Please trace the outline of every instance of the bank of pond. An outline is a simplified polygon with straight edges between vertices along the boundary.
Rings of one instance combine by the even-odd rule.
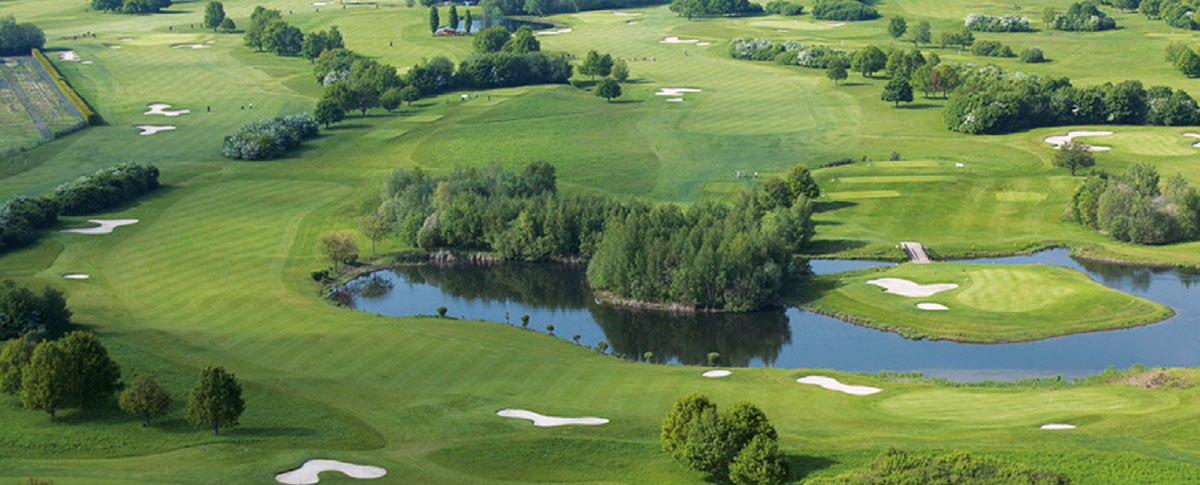
[[[354,309],[392,316],[432,315],[445,306],[447,317],[493,321],[522,327],[522,315],[529,315],[526,329],[546,332],[551,325],[553,335],[595,348],[602,341],[611,354],[633,360],[686,365],[706,365],[715,351],[722,366],[827,368],[850,372],[913,372],[960,381],[999,380],[1056,376],[1071,378],[1094,374],[1110,366],[1121,368],[1139,364],[1170,367],[1200,365],[1200,355],[1193,343],[1200,339],[1200,305],[1190,287],[1200,282],[1200,273],[1191,270],[1120,265],[1073,259],[1065,248],[1029,255],[935,264],[929,267],[982,270],[989,265],[1046,265],[1058,268],[1018,267],[1024,272],[1057,274],[1060,267],[1085,273],[1103,292],[1123,292],[1128,304],[1167,310],[1170,317],[1157,323],[1119,330],[1087,332],[1019,343],[983,344],[909,338],[794,307],[750,313],[679,313],[614,307],[599,302],[587,284],[584,265],[527,263],[408,265],[364,275],[339,288],[343,302]],[[881,265],[887,271],[906,271],[909,265],[888,269],[893,264],[871,261],[815,260],[808,263],[816,280],[838,273],[859,274]],[[1011,316],[1017,322],[1030,308],[1021,308]],[[914,306],[926,299],[916,298],[904,303]],[[1045,293],[1031,287],[1028,297]]]

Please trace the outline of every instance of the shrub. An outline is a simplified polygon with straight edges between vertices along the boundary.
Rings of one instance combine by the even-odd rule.
[[[41,49],[45,43],[45,37],[43,31],[32,23],[18,23],[13,15],[0,17],[0,55],[4,56],[15,55],[29,55],[33,49]]]
[[[448,310],[447,307],[443,306],[439,306],[435,309],[439,317],[443,318],[445,317]]]
[[[1090,0],[1072,4],[1066,13],[1057,17],[1054,24],[1055,29],[1066,31],[1097,31],[1114,29],[1116,25],[1115,19],[1099,9],[1095,0]]]
[[[819,69],[827,69],[836,61],[841,61],[843,66],[850,66],[850,56],[847,52],[824,46],[802,44],[793,40],[776,43],[766,39],[758,38],[754,39],[734,38],[729,44],[729,54],[736,59],[762,61],[773,61],[779,64],[790,65]]]
[[[93,10],[128,14],[151,13],[156,13],[172,5],[172,0],[92,0],[91,5]]]
[[[1022,51],[1020,58],[1023,63],[1040,63],[1045,62],[1043,51],[1040,48],[1031,46]]]
[[[1053,471],[985,456],[974,455],[967,452],[957,451],[941,456],[911,454],[893,448],[884,452],[873,461],[862,468],[825,480],[818,480],[818,484],[918,483],[927,484],[968,483],[1065,485],[1070,483],[1069,478]]]
[[[1015,56],[1009,47],[1004,45],[997,41],[977,41],[971,48],[972,54],[979,56],[998,57],[1013,57]]]
[[[972,31],[989,32],[1030,32],[1033,30],[1029,23],[1029,19],[1025,17],[1011,16],[1005,16],[1001,17],[977,14],[968,14],[965,21],[965,26]]]
[[[112,168],[104,169],[59,186],[49,196],[57,206],[60,214],[67,215],[80,215],[99,211],[110,208],[157,188],[159,172],[155,166],[130,163],[125,163]]]
[[[802,5],[784,0],[775,0],[766,4],[765,11],[769,13],[787,16],[795,16],[803,14],[804,7]]]
[[[31,52],[36,62],[44,69],[46,73],[53,81],[58,89],[66,97],[68,101],[80,114],[88,123],[95,123],[99,118],[97,114],[92,110],[82,98],[67,82],[65,77],[61,75],[53,65],[44,55],[39,49],[35,48]]]
[[[877,18],[880,16],[876,9],[863,3],[853,0],[818,0],[813,8],[813,16],[818,19],[823,20],[841,20],[845,21],[870,20]]]
[[[319,124],[311,115],[306,113],[298,115],[289,115],[245,124],[236,132],[224,139],[223,154],[229,158],[249,160],[267,160],[282,156],[286,151],[299,146],[302,141],[318,136]]]

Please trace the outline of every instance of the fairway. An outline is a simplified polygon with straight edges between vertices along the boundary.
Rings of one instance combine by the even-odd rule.
[[[868,46],[912,48],[887,34],[889,16],[931,21],[933,34],[960,30],[967,14],[1013,15],[1012,1],[880,0],[878,20],[831,25],[806,14],[686,19],[657,4],[628,17],[605,9],[548,16],[572,32],[537,37],[543,51],[573,55],[574,83],[444,92],[387,110],[356,111],[278,159],[248,163],[222,156],[223,140],[248,122],[313,111],[324,90],[304,57],[283,57],[244,46],[254,7],[272,8],[306,35],[337,25],[349,49],[404,72],[439,55],[457,63],[474,54],[473,37],[430,36],[428,7],[395,1],[316,4],[292,0],[226,0],[223,8],[239,29],[231,34],[202,27],[206,1],[179,1],[161,14],[128,15],[93,11],[86,1],[7,0],[0,12],[44,29],[47,53],[73,51],[82,62],[49,59],[104,121],[0,160],[0,197],[43,194],[94,171],[130,161],[159,167],[163,187],[110,210],[61,218],[28,247],[0,254],[0,276],[39,291],[46,285],[64,291],[76,325],[97,333],[129,383],[137,373],[151,372],[173,399],[166,415],[148,428],[110,402],[49,415],[22,408],[18,396],[0,394],[0,481],[16,483],[34,476],[61,484],[271,484],[274,476],[319,458],[383,468],[387,475],[369,482],[323,472],[320,483],[704,483],[713,480],[678,463],[659,443],[663,418],[679,396],[698,391],[726,410],[736,401],[751,400],[770,418],[797,483],[855,470],[889,447],[934,453],[962,450],[1063,471],[1077,484],[1200,482],[1200,375],[1193,369],[1170,369],[1174,385],[1148,389],[1113,381],[1054,389],[1026,383],[1000,388],[964,387],[911,376],[851,374],[834,369],[739,368],[720,380],[702,377],[703,369],[602,354],[596,341],[572,341],[540,332],[553,319],[518,325],[434,317],[384,317],[331,305],[312,274],[331,265],[319,250],[321,235],[350,230],[363,258],[370,254],[360,220],[380,205],[384,178],[398,166],[444,176],[459,167],[520,167],[539,160],[555,166],[559,191],[684,205],[728,201],[799,164],[809,167],[823,195],[814,201],[815,243],[803,256],[900,259],[899,241],[924,242],[935,259],[1020,252],[1055,245],[1101,259],[1200,265],[1200,241],[1150,247],[1125,244],[1061,218],[1082,179],[1053,166],[1054,148],[1043,139],[1073,131],[1112,130],[1115,135],[1081,140],[1113,148],[1096,154],[1096,168],[1115,174],[1140,161],[1200,185],[1196,127],[1068,126],[982,137],[947,131],[942,114],[948,100],[920,96],[898,108],[879,99],[888,78],[854,73],[836,85],[823,70],[732,59],[727,50],[734,37],[786,40],[853,51]],[[788,301],[907,336],[990,343],[1024,341],[1156,322],[1173,311],[1057,267],[934,263],[841,273],[795,283]],[[1162,56],[1170,41],[1196,43],[1196,35],[1132,13],[1115,12],[1121,29],[1092,33],[976,33],[1019,50],[1037,44],[1051,61],[1036,65],[922,44],[946,63],[993,63],[1010,71],[1069,78],[1079,88],[1128,79],[1200,92]],[[0,72],[0,151],[45,141],[34,114],[51,130],[77,122],[31,65],[8,56]],[[248,405],[239,425],[215,435],[184,420],[189,393],[203,369],[216,364],[237,375]],[[612,103],[595,95],[597,79],[577,72],[590,49],[626,60],[631,76]],[[924,298],[902,297],[865,282],[883,276],[959,287]],[[604,418],[604,425],[545,427],[495,414],[509,408],[548,416]],[[883,391],[859,397],[795,382],[812,374]],[[89,227],[88,219],[139,221],[103,235],[60,233],[59,229]],[[1016,13],[1034,18],[1045,4],[1064,12],[1070,0],[1038,0]],[[821,331],[792,323],[779,339],[819,339]],[[396,236],[377,242],[379,254],[414,250]],[[191,112],[175,117],[144,114],[152,102]],[[665,88],[692,88],[675,103],[654,94]],[[176,129],[142,137],[138,125],[173,125]],[[1072,423],[1076,430],[1048,432],[1038,425]],[[920,301],[945,305],[945,311],[919,310]],[[16,91],[38,97],[25,108]],[[709,44],[660,42],[670,36]],[[481,18],[478,5],[457,7]]]

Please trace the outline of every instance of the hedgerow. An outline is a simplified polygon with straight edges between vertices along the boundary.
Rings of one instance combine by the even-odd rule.
[[[288,150],[298,147],[302,141],[313,138],[319,133],[319,124],[308,112],[303,114],[283,116],[272,119],[266,119],[244,125],[235,133],[225,138],[222,153],[229,158],[249,160],[266,160],[280,157]]]

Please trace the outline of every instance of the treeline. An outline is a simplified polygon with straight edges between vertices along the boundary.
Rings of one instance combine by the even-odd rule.
[[[1200,30],[1200,22],[1195,17],[1195,12],[1200,11],[1200,3],[1196,0],[1141,0],[1135,7],[1138,11],[1149,19],[1157,19],[1161,20],[1171,27],[1192,30]],[[1132,0],[1120,0],[1129,3]]]
[[[697,17],[738,16],[762,14],[764,10],[761,5],[745,0],[673,0],[668,8],[678,15],[690,19]]]
[[[301,30],[283,20],[281,11],[276,9],[267,9],[261,6],[256,6],[250,17],[251,24],[244,34],[244,44],[259,51],[266,51],[282,56],[299,56],[306,46],[305,37]],[[341,38],[339,33],[336,40],[340,45]],[[330,29],[336,34],[336,26]],[[320,54],[321,50],[317,50],[316,55]],[[327,40],[317,36],[321,41]]]
[[[1099,2],[1091,0],[1081,2],[1073,3],[1065,13],[1056,16],[1053,24],[1055,29],[1065,31],[1097,31],[1108,30],[1116,28],[1116,20],[1098,8]]]
[[[1172,42],[1166,49],[1166,60],[1172,64],[1176,69],[1189,78],[1196,77],[1200,77],[1200,54],[1184,42]]]
[[[979,14],[970,14],[966,16],[965,23],[966,28],[973,31],[986,32],[1032,32],[1033,30],[1027,17],[1015,16],[994,16]]]
[[[966,67],[958,73],[963,79],[962,85],[951,98],[944,113],[944,119],[949,129],[967,134],[998,134],[1038,127],[1072,125],[1108,124],[1182,126],[1200,123],[1200,107],[1193,98],[1184,91],[1162,86],[1145,89],[1139,81],[1128,81],[1085,87],[1073,87],[1068,78],[1018,77],[1009,76],[992,68],[975,69]]]
[[[156,13],[172,5],[172,0],[92,0],[91,4],[91,8],[95,10],[127,14],[152,13]]]
[[[35,25],[29,22],[17,23],[16,17],[10,14],[0,18],[0,56],[19,56],[30,55],[32,49],[41,49],[45,43],[45,37],[43,31]]]
[[[304,113],[297,115],[288,115],[244,124],[238,131],[224,139],[222,153],[228,158],[248,160],[267,160],[280,157],[289,150],[299,147],[303,141],[316,137],[319,133],[319,125],[311,115]]]
[[[32,338],[57,338],[63,335],[70,324],[71,311],[67,308],[65,298],[61,292],[49,286],[44,287],[40,294],[22,286],[18,286],[12,280],[5,280],[0,286],[0,340],[18,338],[28,335]]]
[[[815,19],[826,20],[854,21],[861,20],[872,20],[880,16],[877,10],[873,7],[863,2],[855,0],[817,0],[812,11]]]
[[[840,60],[843,64],[848,66],[852,56],[849,52],[821,45],[808,45],[792,40],[780,42],[773,42],[764,38],[748,39],[740,38],[733,38],[728,49],[731,56],[736,59],[760,61],[773,61],[779,64],[821,69],[826,69],[836,60]]]
[[[790,266],[790,254],[804,248],[813,233],[811,198],[816,196],[816,185],[807,170],[800,166],[789,173],[788,179],[772,185],[769,191],[743,194],[734,205],[700,204],[685,212],[677,207],[596,196],[564,196],[557,193],[555,168],[539,161],[516,173],[493,166],[484,169],[460,167],[446,177],[430,177],[418,170],[397,169],[385,182],[384,201],[379,210],[402,241],[428,251],[444,248],[490,250],[509,260],[532,261],[589,259],[588,279],[593,288],[607,291],[622,299],[739,311],[754,310],[774,303],[782,286],[782,279]]]
[[[104,169],[57,187],[53,192],[39,197],[16,197],[0,206],[0,253],[33,244],[38,238],[37,230],[56,224],[58,215],[79,215],[107,209],[134,198],[158,187],[158,169],[153,166],[128,163]]]
[[[1200,238],[1200,192],[1185,181],[1181,174],[1171,176],[1160,186],[1160,176],[1152,164],[1135,163],[1123,174],[1111,176],[1101,173],[1094,174],[1077,190],[1071,201],[1070,212],[1073,220],[1091,229],[1103,232],[1118,240],[1142,244],[1164,244]]]
[[[478,3],[485,12],[497,12],[498,16],[547,15],[562,13],[597,10],[635,8],[668,3],[664,0],[484,0]],[[421,5],[428,7],[442,2],[436,0],[421,0]]]
[[[976,455],[963,451],[955,451],[944,455],[918,454],[891,448],[863,467],[828,479],[818,479],[812,483],[820,485],[837,485],[900,484],[927,484],[982,483],[997,485],[1037,484],[1042,485],[1066,485],[1072,483],[1068,477],[1051,470],[1008,461],[988,456]]]

